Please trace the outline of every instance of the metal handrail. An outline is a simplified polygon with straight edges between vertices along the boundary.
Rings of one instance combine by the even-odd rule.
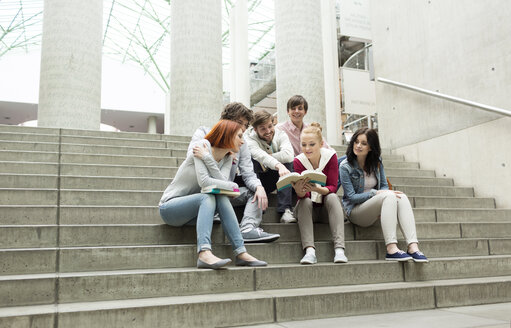
[[[367,119],[371,116],[369,115],[367,115],[363,117],[348,123],[343,126],[343,128],[345,128],[360,121]]]
[[[368,48],[372,46],[372,43],[370,43],[366,45],[365,46],[354,53],[344,62],[343,67],[347,65],[350,61],[351,60],[357,56],[361,53],[366,51]]]
[[[379,77],[377,80],[379,82],[388,84],[403,88],[421,93],[435,97],[451,101],[483,110],[511,117],[511,111],[504,109],[475,102],[456,97],[451,96],[437,92],[432,91],[410,85],[394,81]]]

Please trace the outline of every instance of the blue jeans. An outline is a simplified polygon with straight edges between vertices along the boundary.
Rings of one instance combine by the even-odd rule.
[[[197,246],[198,252],[206,250],[212,250],[211,241],[211,234],[213,222],[213,217],[216,210],[219,213],[223,229],[225,233],[232,245],[236,256],[246,251],[235,213],[227,196],[222,195],[203,194],[199,193],[171,199],[160,206],[160,214],[165,223],[171,226],[179,227],[185,225],[196,224],[197,236]]]

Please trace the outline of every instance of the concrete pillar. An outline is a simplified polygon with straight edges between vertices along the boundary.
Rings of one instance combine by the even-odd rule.
[[[230,27],[229,31],[231,52],[231,86],[230,101],[234,101],[241,102],[250,109],[250,98],[249,69],[248,46],[248,19],[247,0],[237,0],[230,13]]]
[[[305,121],[309,123],[313,121],[320,123],[323,128],[323,135],[328,136],[325,115],[325,94],[323,62],[322,32],[321,17],[321,1],[315,0],[280,0],[275,2],[276,64],[277,103],[279,122],[283,122],[288,119],[286,112],[286,105],[288,100],[292,95],[299,94],[305,97],[309,105]]]
[[[327,127],[327,134],[324,134],[330,144],[335,145],[342,145],[341,132],[341,127],[342,123],[340,109],[340,97],[339,74],[338,60],[337,39],[337,28],[336,19],[335,0],[321,0],[321,7],[322,37],[325,86],[326,129]]]
[[[166,93],[166,103],[164,117],[164,134],[170,134],[170,91]]]
[[[99,130],[101,117],[101,77],[102,55],[102,34],[103,0],[44,0],[43,34],[42,39],[40,86],[39,92],[38,126],[52,127]]]
[[[157,117],[155,116],[149,116],[147,119],[147,133],[156,134],[157,132]]]
[[[211,126],[218,120],[223,107],[222,78],[221,5],[220,0],[172,0],[171,5],[171,61],[170,96],[170,114],[166,118],[169,122],[169,133],[179,135],[191,135],[200,125]]]

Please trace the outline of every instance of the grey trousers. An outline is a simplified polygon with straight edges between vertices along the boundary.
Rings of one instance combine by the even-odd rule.
[[[373,224],[381,217],[381,223],[384,239],[386,245],[390,244],[397,243],[396,227],[398,222],[401,230],[406,240],[407,244],[418,242],[416,233],[416,229],[413,211],[409,200],[405,194],[400,194],[401,198],[397,198],[395,193],[391,191],[387,191],[376,195],[363,203],[355,206],[350,213],[349,219],[352,223],[362,227],[367,227]]]
[[[240,196],[235,198],[231,198],[231,203],[233,207],[245,206],[243,217],[240,224],[240,228],[241,232],[246,232],[258,227],[261,223],[262,219],[262,210],[258,206],[258,202],[252,202],[254,197],[254,193],[246,187],[240,187]]]
[[[335,248],[345,248],[344,235],[344,217],[343,210],[337,195],[335,193],[331,193],[323,197],[323,207],[313,207],[313,203],[310,198],[299,199],[295,209],[295,215],[296,215],[301,236],[302,245],[303,249],[310,247],[314,247],[314,241],[313,222],[328,222],[331,230],[333,242]]]

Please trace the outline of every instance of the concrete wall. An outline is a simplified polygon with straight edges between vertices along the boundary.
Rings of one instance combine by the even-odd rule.
[[[504,0],[469,0],[465,1],[447,0],[440,1],[372,0],[371,5],[372,17],[375,72],[377,76],[509,110],[511,106],[509,95],[511,78],[511,2]],[[511,120],[498,115],[386,85],[377,82],[376,93],[376,104],[379,117],[379,128],[383,147],[391,148],[405,155],[406,159],[418,160],[426,168],[434,169],[441,175],[445,174],[454,178],[457,185],[474,185],[478,196],[496,197],[498,207],[511,207],[511,196],[507,196],[507,186],[511,185],[510,158]]]

